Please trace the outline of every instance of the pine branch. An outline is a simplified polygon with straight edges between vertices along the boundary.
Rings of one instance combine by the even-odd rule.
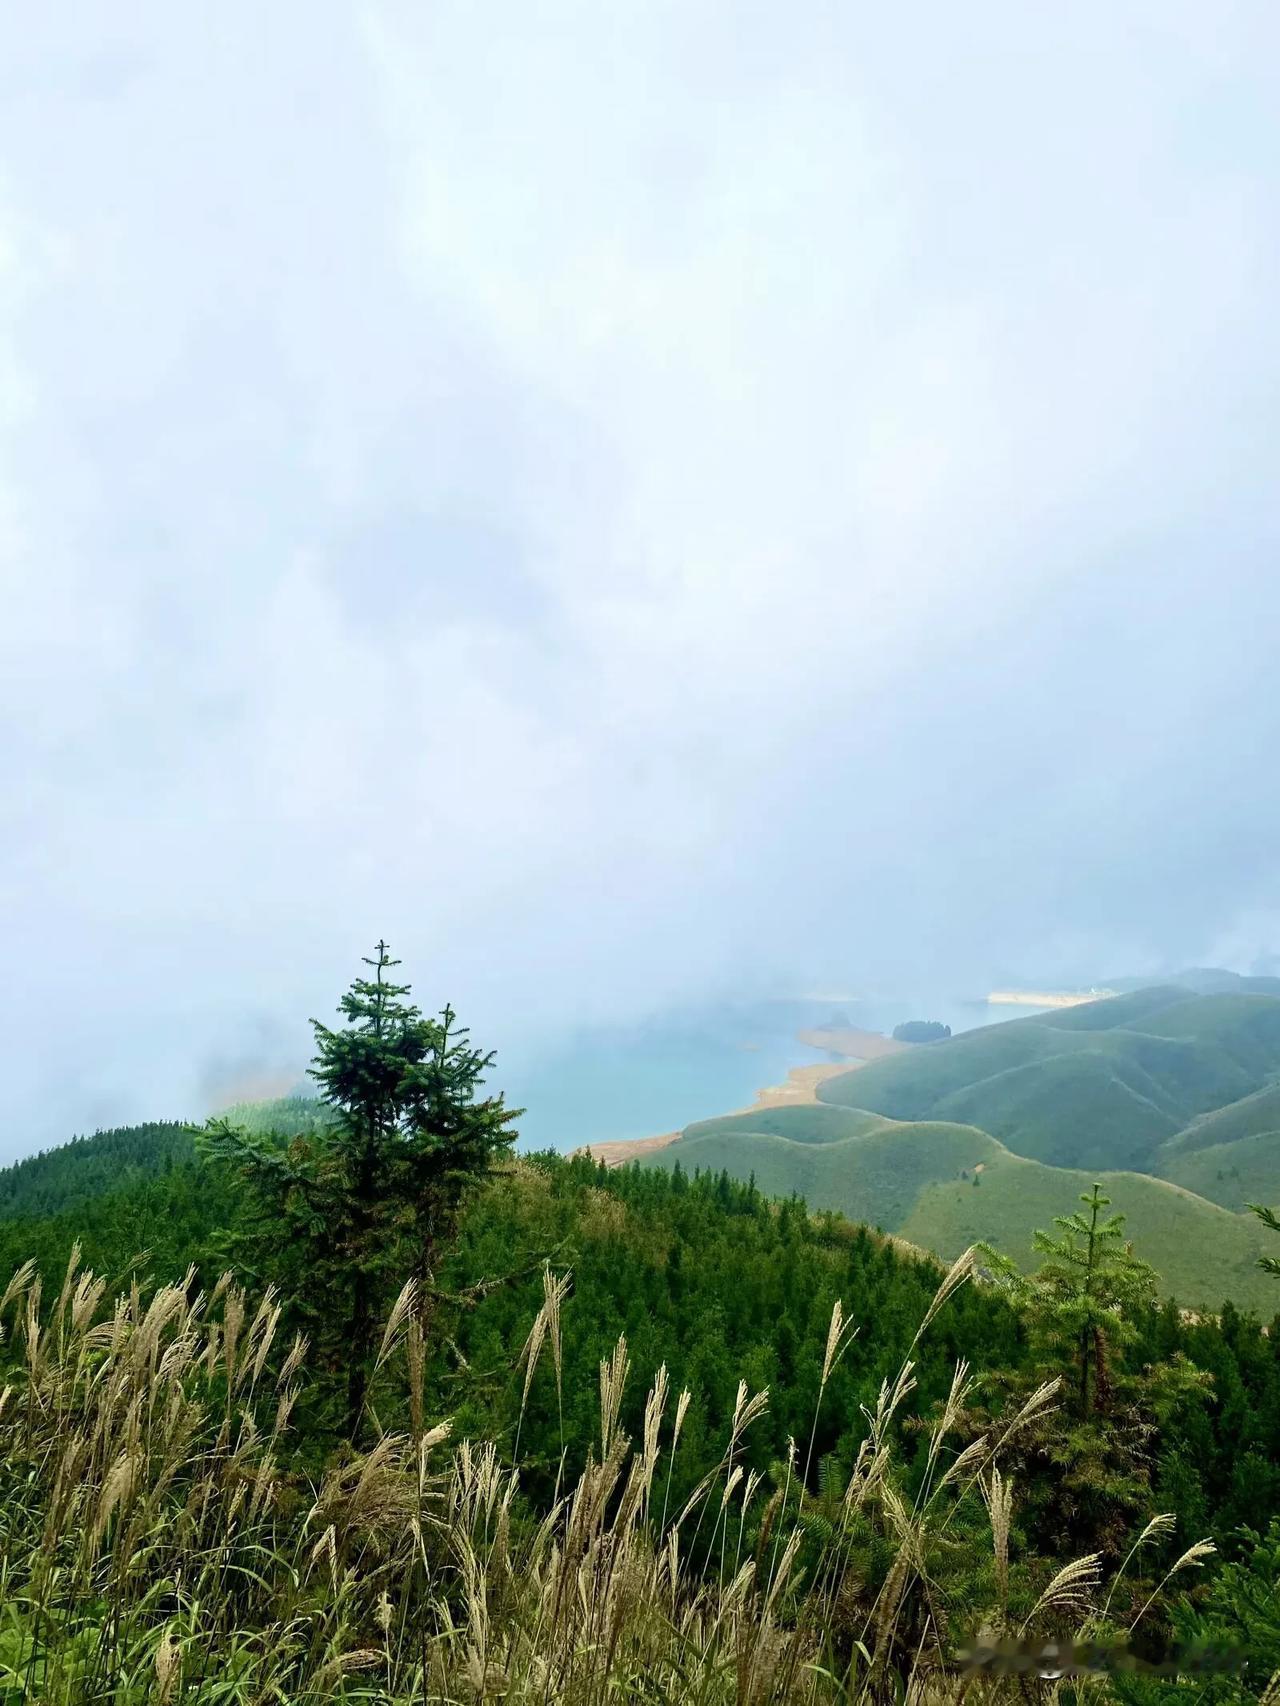
[[[500,1275],[487,1277],[471,1285],[452,1291],[437,1288],[427,1284],[422,1287],[422,1294],[434,1302],[468,1308],[475,1307],[492,1293],[538,1273],[567,1247],[569,1240],[567,1236],[549,1249],[540,1253],[524,1265]]]

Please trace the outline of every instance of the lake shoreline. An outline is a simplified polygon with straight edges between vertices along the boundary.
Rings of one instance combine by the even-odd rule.
[[[785,1081],[758,1089],[751,1103],[716,1117],[732,1117],[780,1107],[812,1104],[818,1100],[818,1087],[824,1082],[876,1059],[911,1047],[879,1033],[847,1027],[802,1030],[796,1040],[808,1047],[821,1049],[840,1058],[788,1068]],[[611,1168],[619,1167],[678,1141],[684,1128],[639,1139],[601,1141],[585,1144],[570,1152],[572,1156],[587,1156]]]

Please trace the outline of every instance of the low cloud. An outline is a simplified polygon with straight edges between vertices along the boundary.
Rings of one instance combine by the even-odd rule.
[[[11,967],[3,1009],[7,1154],[100,1120],[182,1113],[288,1074],[374,939],[389,935],[428,1008],[449,996],[484,1035],[530,1041],[742,989],[981,987],[1011,975],[1080,979],[1212,958],[1245,968],[1273,953],[1279,811],[1264,784],[1275,748],[1277,334],[1269,289],[1277,257],[1271,11],[1143,4],[1124,19],[1092,3],[1055,18],[997,4],[862,18],[804,4],[787,15],[715,4],[616,12],[561,0],[483,20],[463,5],[255,10],[233,3],[215,30],[156,5],[24,18],[0,106],[0,747],[6,775],[0,914]]]

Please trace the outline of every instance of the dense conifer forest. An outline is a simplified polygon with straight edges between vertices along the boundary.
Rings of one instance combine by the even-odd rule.
[[[1246,1700],[1260,1697],[1280,1662],[1280,1327],[1232,1306],[1191,1315],[1167,1298],[1099,1188],[1040,1233],[1030,1259],[979,1249],[950,1270],[872,1230],[718,1172],[600,1167],[588,1159],[513,1153],[511,1113],[482,1087],[492,1064],[445,1015],[424,1021],[380,948],[375,977],[355,983],[340,1027],[318,1033],[324,1106],[297,1099],[200,1130],[167,1122],[87,1137],[0,1173],[4,1385],[0,1698],[103,1701],[546,1699],[829,1700],[1037,1696]],[[1007,1672],[965,1674],[958,1655],[975,1643],[1093,1640],[1185,1666],[1165,1677],[1124,1669],[1063,1681]]]

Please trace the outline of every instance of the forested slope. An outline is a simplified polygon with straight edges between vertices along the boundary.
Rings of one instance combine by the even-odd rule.
[[[735,1544],[763,1558],[784,1487],[802,1514],[802,1552],[819,1582],[841,1487],[857,1485],[859,1450],[907,1361],[914,1365],[883,1434],[900,1508],[930,1507],[930,1420],[941,1413],[960,1363],[972,1371],[973,1429],[987,1406],[1042,1379],[1039,1340],[1005,1293],[981,1281],[959,1289],[936,1314],[929,1307],[943,1270],[847,1220],[734,1181],[726,1170],[622,1169],[546,1156],[510,1161],[471,1202],[437,1277],[421,1402],[427,1417],[450,1416],[459,1435],[492,1442],[497,1461],[519,1462],[519,1509],[544,1510],[599,1449],[600,1403],[623,1340],[627,1367],[613,1424],[637,1442],[647,1438],[646,1393],[655,1376],[687,1394],[663,1494],[663,1522],[724,1468],[746,1393],[767,1391],[767,1402],[733,1449],[743,1502]],[[1228,1305],[1220,1320],[1184,1321],[1174,1309],[1139,1304],[1114,1345],[1109,1379],[1119,1395],[1189,1358],[1200,1373],[1167,1402],[1115,1486],[1171,1517],[1118,1603],[1143,1604],[1184,1548],[1205,1535],[1258,1570],[1261,1553],[1236,1532],[1280,1512],[1280,1340]],[[34,1256],[52,1300],[74,1245],[119,1287],[196,1275],[187,1300],[215,1284],[236,1237],[241,1207],[233,1179],[173,1150],[171,1126],[132,1140],[130,1172],[114,1190],[86,1196],[88,1179],[108,1177],[123,1144],[117,1133],[86,1140],[33,1176],[49,1201],[61,1177],[62,1211],[0,1222],[0,1270]],[[1000,1168],[1029,1170],[1048,1183],[1042,1198],[1024,1184],[1007,1196],[1012,1244],[1029,1242],[1027,1209],[1047,1220],[1071,1204],[1051,1190],[1063,1173],[1013,1156],[984,1132],[821,1107],[773,1110],[767,1131],[750,1131],[750,1119],[704,1123],[684,1151],[752,1141],[816,1159],[864,1145],[868,1200],[900,1205],[911,1187],[902,1159],[916,1153],[921,1176],[948,1144],[956,1162],[987,1156],[960,1186],[970,1201],[1001,1194]],[[1115,1433],[1111,1427],[1045,1437],[1016,1467],[1019,1520],[1010,1578],[1024,1616],[1056,1567],[1086,1545],[1096,1516],[1063,1502],[1062,1465],[1036,1455],[1062,1437],[1095,1452]],[[924,1605],[948,1603],[952,1631],[994,1591],[982,1501],[961,1499]],[[328,1510],[340,1509],[341,1470],[332,1468],[331,1389],[343,1371],[313,1361],[294,1405],[289,1482],[304,1488],[326,1475]],[[870,1609],[903,1544],[867,1513],[846,1536],[865,1588],[849,1604]],[[718,1528],[690,1522],[682,1568],[719,1580]],[[551,1353],[529,1331],[545,1308],[551,1274],[564,1276]],[[380,1426],[410,1425],[389,1370],[375,1396]],[[1238,1601],[1224,1574],[1204,1601],[1228,1627]],[[9,1500],[0,1528],[7,1545],[27,1544],[22,1501]],[[251,1595],[228,1599],[239,1619],[267,1615]],[[368,1632],[344,1633],[345,1650],[378,1638],[373,1599]],[[805,1628],[804,1600],[790,1601],[787,1628]],[[259,1552],[253,1579],[276,1572],[273,1556]],[[836,1620],[837,1651],[847,1651],[854,1634]],[[516,1615],[495,1588],[493,1619]],[[0,1357],[20,1355],[20,1338],[9,1338]],[[54,1366],[56,1340],[50,1338],[41,1368]],[[273,1535],[289,1533],[288,1503]],[[172,1526],[148,1544],[172,1546]],[[832,1321],[845,1323],[833,1355]]]
[[[770,1416],[753,1459],[761,1468],[811,1425],[822,1346],[835,1298],[860,1327],[819,1421],[815,1451],[849,1456],[860,1434],[859,1412],[903,1358],[942,1270],[928,1257],[913,1256],[820,1202],[770,1202],[766,1144],[780,1144],[809,1157],[866,1143],[865,1200],[884,1211],[913,1197],[917,1205],[904,1223],[914,1242],[950,1243],[958,1230],[987,1236],[988,1222],[938,1220],[935,1187],[918,1188],[941,1147],[962,1167],[985,1155],[980,1185],[956,1181],[961,1202],[998,1201],[1002,1246],[1012,1255],[1028,1252],[1031,1228],[1071,1206],[1061,1173],[1012,1156],[987,1135],[960,1127],[909,1125],[905,1147],[894,1146],[895,1123],[829,1108],[772,1109],[768,1134],[748,1131],[751,1116],[701,1123],[696,1141],[667,1150],[668,1167],[612,1170],[546,1155],[516,1162],[469,1208],[447,1270],[447,1290],[460,1298],[477,1279],[508,1278],[443,1321],[430,1372],[436,1402],[478,1429],[514,1426],[520,1392],[508,1370],[537,1308],[542,1260],[573,1272],[572,1299],[565,1307],[564,1389],[571,1437],[587,1438],[598,1362],[621,1332],[645,1377],[660,1363],[698,1394],[689,1426],[706,1443],[689,1454],[691,1478],[732,1411],[739,1377],[771,1390]],[[76,1242],[85,1263],[115,1281],[179,1279],[194,1262],[200,1283],[212,1285],[224,1268],[239,1209],[235,1188],[199,1160],[176,1160],[173,1124],[135,1129],[127,1145],[133,1168],[123,1185],[94,1197],[86,1181],[108,1176],[125,1140],[108,1132],[51,1153],[52,1176],[77,1177],[72,1208],[0,1222],[0,1274],[35,1257],[47,1289],[56,1290]],[[1171,1313],[1151,1316],[1143,1334],[1162,1354],[1193,1341],[1225,1382],[1220,1397],[1196,1409],[1195,1449],[1205,1455],[1211,1504],[1237,1522],[1249,1511],[1245,1481],[1232,1470],[1230,1434],[1246,1411],[1255,1485],[1280,1510],[1280,1392],[1280,1347],[1229,1307],[1222,1325],[1185,1326]],[[917,1354],[920,1413],[942,1397],[957,1356],[986,1368],[1016,1369],[1026,1355],[1024,1331],[1003,1296],[980,1287],[961,1292]],[[559,1437],[554,1384],[541,1383],[531,1392],[524,1442],[550,1468]],[[1152,1229],[1136,1178],[1113,1187],[1140,1250],[1149,1255]],[[756,1183],[740,1183],[711,1163],[724,1145],[758,1139]],[[1190,1261],[1207,1250],[1196,1210],[1233,1218],[1183,1197],[1190,1218],[1182,1227]],[[1280,1283],[1262,1274],[1254,1298],[1268,1320],[1280,1306]],[[831,1144],[811,1140],[848,1118],[856,1134]],[[267,1107],[254,1115],[264,1127],[289,1124]],[[696,1178],[685,1170],[680,1154],[703,1157]],[[1172,1435],[1161,1447],[1170,1463],[1181,1448]],[[809,1142],[778,1135],[806,1131]],[[903,1172],[915,1156],[918,1176]]]

